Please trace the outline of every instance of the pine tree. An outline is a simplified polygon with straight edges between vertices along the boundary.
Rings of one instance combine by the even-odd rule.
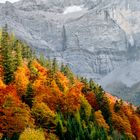
[[[27,59],[31,59],[29,60],[33,59],[32,52],[29,46],[28,47],[25,43],[21,43],[20,41],[20,43],[22,46],[22,57]]]
[[[111,117],[111,113],[109,105],[109,101],[107,97],[103,96],[105,95],[105,92],[101,86],[99,86],[96,88],[96,92],[94,93],[96,93],[96,97],[100,110],[101,110],[104,117],[108,124],[109,122],[111,125],[111,119],[110,121]]]
[[[28,104],[30,108],[32,107],[33,103],[33,99],[34,95],[32,85],[30,82],[27,87],[27,90],[25,96],[23,97],[23,101],[24,100],[26,104]]]
[[[65,67],[63,63],[62,62],[60,69],[60,70],[63,74],[65,71]]]
[[[22,66],[22,50],[21,45],[18,41],[16,48],[16,69],[18,66]]]
[[[82,77],[81,80],[82,83],[84,83],[84,87],[82,89],[82,93],[86,94],[90,91],[91,91],[89,84],[87,79]]]
[[[40,56],[39,61],[42,66],[46,67],[46,60],[43,53],[41,53]]]
[[[89,84],[90,89],[91,89],[93,92],[95,88],[95,84],[94,81],[92,79],[90,79]]]
[[[33,65],[33,60],[31,59],[28,63],[28,68],[30,69],[31,75],[30,77],[33,82],[39,75],[38,71]]]
[[[58,69],[58,67],[57,63],[56,58],[54,58],[52,64],[52,71],[54,75]]]
[[[64,135],[63,137],[63,125],[61,120],[59,120],[56,127],[56,134],[61,138],[59,139],[63,139]]]
[[[2,60],[2,64],[4,69],[4,82],[7,84],[9,84],[13,79],[14,66],[12,54],[12,49],[10,45],[8,32],[7,31],[7,26],[5,26],[2,31],[1,45],[2,49],[1,47]]]

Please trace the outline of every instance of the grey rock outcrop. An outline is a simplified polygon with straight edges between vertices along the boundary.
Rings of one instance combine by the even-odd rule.
[[[123,0],[125,1],[117,0],[22,0],[15,3],[6,2],[5,4],[0,5],[0,27],[7,23],[10,31],[14,32],[17,37],[27,42],[38,54],[43,52],[46,57],[51,58],[57,58],[59,61],[69,65],[74,72],[76,74],[84,76],[95,79],[98,83],[102,78],[101,84],[102,82],[104,86],[105,81],[103,78],[108,76],[113,71],[120,67],[140,60],[139,56],[140,52],[140,22],[138,18],[140,15],[140,6],[138,6],[140,3],[138,0]],[[71,11],[74,5],[79,10]]]

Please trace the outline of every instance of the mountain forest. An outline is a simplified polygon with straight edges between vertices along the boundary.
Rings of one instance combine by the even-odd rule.
[[[137,107],[132,104],[117,98],[104,91],[102,87],[94,82],[92,79],[89,80],[84,77],[75,76],[67,65],[58,63],[56,59],[46,59],[41,53],[40,56],[35,56],[36,52],[33,52],[28,45],[15,37],[13,33],[8,33],[6,25],[0,32],[0,139],[3,140],[140,140],[140,107]]]

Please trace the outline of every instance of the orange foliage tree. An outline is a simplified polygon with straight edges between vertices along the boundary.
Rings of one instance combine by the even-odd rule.
[[[15,73],[15,83],[18,94],[20,96],[24,95],[26,91],[27,87],[27,86],[29,83],[29,77],[30,73],[29,69],[25,66],[23,67],[18,67],[17,71]]]
[[[118,130],[120,132],[124,132],[129,136],[132,138],[135,136],[132,134],[131,125],[129,120],[127,116],[121,111],[122,112],[117,112],[119,113],[112,112],[112,120],[114,128]]]
[[[59,101],[59,106],[60,110],[64,113],[72,113],[72,114],[76,111],[80,109],[80,99],[78,94],[77,93],[69,92],[65,94],[61,96],[61,97]]]
[[[1,79],[0,77],[0,89],[7,87],[6,86]]]
[[[12,137],[12,135],[16,133],[17,134],[23,131],[26,127],[31,126],[33,126],[33,119],[31,117],[29,108],[23,103],[22,103],[17,95],[16,90],[13,86],[8,86],[4,89],[0,89],[0,133],[1,133],[8,136],[8,137]]]
[[[140,118],[135,114],[134,114],[130,116],[130,121],[133,134],[136,136],[137,140],[140,140]]]

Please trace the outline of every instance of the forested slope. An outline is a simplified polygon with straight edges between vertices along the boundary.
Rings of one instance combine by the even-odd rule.
[[[47,60],[40,54],[40,58],[36,58],[34,54],[26,44],[15,38],[13,34],[7,34],[7,29],[6,27],[1,31],[0,40],[1,40],[0,47],[0,139],[5,140],[17,140],[15,139],[24,140],[31,140],[29,139],[38,140],[85,140],[121,140],[134,139],[140,140],[140,108],[132,105],[114,97],[104,91],[101,86],[97,85],[93,80],[89,81],[82,77],[76,77],[65,64],[58,65],[56,59],[52,60]]]

